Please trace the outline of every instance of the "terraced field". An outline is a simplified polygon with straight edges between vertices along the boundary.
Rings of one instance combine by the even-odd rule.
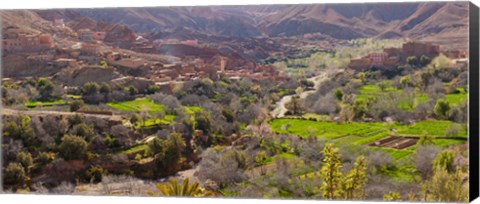
[[[392,143],[387,142],[385,145],[371,146],[372,149],[384,151],[388,153],[397,160],[402,160],[413,154],[415,151],[414,145],[416,144],[416,140],[424,131],[434,137],[434,141],[437,146],[446,147],[465,143],[467,138],[467,132],[466,127],[463,127],[457,136],[451,138],[445,137],[445,131],[454,123],[450,121],[432,120],[421,121],[410,125],[402,125],[396,124],[391,126],[381,122],[355,122],[347,124],[341,124],[329,121],[315,121],[303,119],[291,118],[283,118],[270,121],[270,126],[272,130],[278,133],[287,133],[305,138],[311,135],[324,138],[338,145],[346,144],[361,145],[368,145],[380,140],[387,138],[396,133],[396,142]],[[395,133],[390,129],[395,129]],[[394,143],[399,143],[397,147]]]
[[[356,96],[356,100],[365,100],[370,97],[378,97],[382,94],[392,92],[401,93],[402,90],[390,86],[386,88],[383,92],[378,85],[363,85],[359,91],[361,93]],[[468,98],[468,94],[463,90],[459,90],[459,93],[453,94],[445,94],[445,98],[449,103],[451,105],[456,105],[465,102]],[[428,102],[428,95],[421,93],[417,93],[414,99],[413,107],[415,108],[418,104]],[[413,111],[409,105],[409,101],[403,100],[398,102],[398,107],[406,110]]]

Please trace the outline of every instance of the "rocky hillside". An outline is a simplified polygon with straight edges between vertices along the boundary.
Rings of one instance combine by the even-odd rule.
[[[103,10],[87,9],[78,11],[81,15],[112,23],[122,23],[127,25],[136,32],[146,32],[181,31],[185,29],[211,35],[237,37],[272,36],[295,36],[310,33],[320,33],[341,39],[349,39],[361,37],[371,37],[386,38],[405,37],[422,38],[428,35],[455,38],[463,38],[467,36],[465,32],[468,27],[468,3],[462,2],[431,2],[427,3],[395,3],[345,4],[288,5],[279,5],[204,7],[174,7],[113,9]],[[123,18],[118,18],[119,14]]]

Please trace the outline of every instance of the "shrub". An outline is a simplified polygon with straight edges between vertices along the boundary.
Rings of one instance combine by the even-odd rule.
[[[83,101],[84,100],[75,100],[69,105],[70,107],[70,111],[74,112],[78,110],[84,106],[85,105]]]
[[[443,99],[438,99],[434,108],[434,111],[437,116],[446,117],[450,109],[450,105],[448,101]]]
[[[17,156],[16,158],[17,162],[21,164],[28,173],[29,166],[30,168],[33,164],[33,162],[32,155],[28,152],[20,152]]]
[[[98,183],[96,182],[101,182],[104,175],[108,174],[108,171],[103,168],[99,166],[92,166],[94,167],[90,167],[86,172],[86,177],[88,181]]]
[[[35,162],[39,164],[43,165],[47,164],[51,162],[55,159],[55,153],[51,152],[42,152],[35,158]]]
[[[85,154],[88,144],[82,137],[76,136],[66,135],[62,138],[62,142],[59,146],[59,150],[60,154],[65,160],[69,160],[80,159],[84,158]]]
[[[5,183],[10,184],[18,184],[23,182],[29,177],[27,177],[24,169],[20,163],[13,162],[13,163],[8,164],[8,165],[5,169],[3,178],[4,178]]]
[[[461,129],[462,128],[460,124],[457,124],[453,123],[449,125],[445,133],[445,136],[448,137],[453,137],[458,136],[459,133]]]
[[[99,93],[100,87],[96,82],[87,82],[87,84],[86,82],[82,88],[82,91],[83,95],[93,95]]]

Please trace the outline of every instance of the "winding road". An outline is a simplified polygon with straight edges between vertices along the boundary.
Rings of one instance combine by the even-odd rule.
[[[315,92],[319,89],[321,83],[327,79],[332,75],[341,71],[343,70],[336,70],[334,71],[326,71],[321,74],[307,79],[308,80],[314,83],[314,89],[309,91],[305,91],[300,94],[300,99],[304,99],[309,95]],[[281,98],[282,99],[277,102],[276,103],[275,108],[269,114],[273,117],[284,117],[288,109],[286,108],[286,104],[290,102],[293,96],[297,95],[295,94],[291,94],[293,95],[286,95]]]

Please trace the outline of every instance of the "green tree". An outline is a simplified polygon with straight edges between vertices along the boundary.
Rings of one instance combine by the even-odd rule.
[[[450,109],[450,105],[448,101],[444,99],[438,99],[434,108],[434,111],[437,116],[443,117],[447,117]]]
[[[213,127],[213,123],[209,112],[205,111],[195,112],[195,128],[203,131],[207,135],[212,133]]]
[[[180,133],[172,133],[166,137],[168,138],[164,141],[157,138],[153,140],[148,144],[150,152],[154,157],[155,161],[157,165],[157,171],[161,171],[161,173],[175,172],[178,170],[180,162],[182,158],[182,153],[185,149],[186,145],[185,141]]]
[[[435,172],[436,169],[434,168],[442,168],[448,171],[449,172],[453,172],[454,170],[454,164],[453,166],[454,158],[454,153],[450,150],[446,150],[439,153],[433,162],[433,167]]]
[[[348,200],[355,199],[362,199],[363,197],[363,193],[362,189],[365,184],[367,181],[367,174],[366,176],[367,165],[365,157],[362,155],[357,158],[353,168],[345,177],[343,183],[344,198]]]
[[[408,64],[413,67],[416,67],[418,64],[418,58],[415,56],[410,56],[408,57],[407,58],[407,64]]]
[[[258,166],[260,167],[261,175],[265,175],[266,174],[264,165],[266,164],[268,157],[267,153],[265,151],[261,151],[256,154],[255,161],[256,166]]]
[[[50,101],[55,99],[54,94],[54,86],[51,80],[46,78],[40,78],[38,81],[37,86],[38,86],[37,88],[39,92],[40,96],[40,101]]]
[[[410,77],[411,76],[404,76],[400,78],[400,83],[404,88],[410,86],[412,81]]]
[[[51,152],[40,152],[36,158],[35,159],[35,163],[37,163],[41,165],[45,165],[51,162],[55,159],[55,153]]]
[[[80,136],[87,140],[88,141],[94,136],[94,132],[93,127],[90,126],[85,123],[79,123],[81,124],[74,125],[71,130],[71,134],[73,135]]]
[[[364,84],[366,83],[366,74],[363,72],[361,72],[357,74],[358,79]]]
[[[149,94],[153,94],[159,91],[160,90],[160,86],[158,85],[149,85],[147,89],[147,93]]]
[[[100,166],[91,166],[86,172],[86,179],[89,181],[97,183],[102,181],[103,176],[108,174],[108,171]]]
[[[25,172],[29,172],[30,167],[33,165],[33,161],[32,156],[29,152],[21,152],[17,154],[16,159],[17,162],[22,165],[25,170]]]
[[[84,100],[75,100],[69,104],[70,108],[70,111],[74,112],[82,108],[85,104],[83,101]]]
[[[65,135],[62,139],[62,141],[58,148],[59,148],[59,152],[60,154],[65,160],[69,160],[80,159],[84,158],[87,148],[88,144],[82,137],[69,135]]]
[[[109,67],[108,66],[108,64],[105,60],[101,60],[103,61],[100,61],[99,65],[105,68]]]
[[[107,83],[103,82],[100,87],[99,92],[103,94],[108,94],[112,91],[111,86]]]
[[[28,178],[26,174],[24,169],[20,163],[12,162],[13,163],[9,163],[5,169],[3,177],[4,178],[4,182],[8,184],[21,184],[27,180]]]
[[[127,88],[126,86],[126,90],[129,94],[129,95],[133,96],[137,94],[138,94],[138,89],[136,87],[132,86],[128,86]]]
[[[434,172],[434,174],[430,180],[423,183],[422,186],[422,191],[424,195],[424,201],[445,202],[468,202],[469,194],[468,174],[458,169],[454,172],[450,173],[444,168],[438,167]]]
[[[421,145],[424,146],[429,145],[433,145],[435,144],[433,136],[432,136],[425,131],[423,131],[418,141],[417,140],[417,145]]]
[[[4,135],[15,139],[19,139],[23,141],[24,145],[28,148],[34,148],[39,144],[39,140],[37,136],[36,138],[33,128],[30,125],[31,119],[30,117],[22,114],[21,114],[17,116],[19,117],[14,118],[13,121],[8,121],[5,125],[3,129]]]
[[[99,87],[98,83],[94,82],[87,82],[87,84],[86,82],[82,88],[82,91],[83,95],[91,95],[98,94],[100,89],[100,85]]]
[[[419,65],[422,67],[427,66],[431,61],[431,60],[428,56],[424,55],[422,55],[419,60]]]
[[[335,89],[334,94],[337,99],[337,100],[342,101],[344,94],[342,90],[340,89]]]
[[[320,189],[323,197],[329,199],[333,199],[340,198],[342,194],[342,178],[343,176],[340,170],[341,166],[341,156],[339,152],[339,149],[334,147],[333,144],[326,144],[323,150],[323,154],[324,158],[323,161],[323,165],[320,171],[322,182]]]

